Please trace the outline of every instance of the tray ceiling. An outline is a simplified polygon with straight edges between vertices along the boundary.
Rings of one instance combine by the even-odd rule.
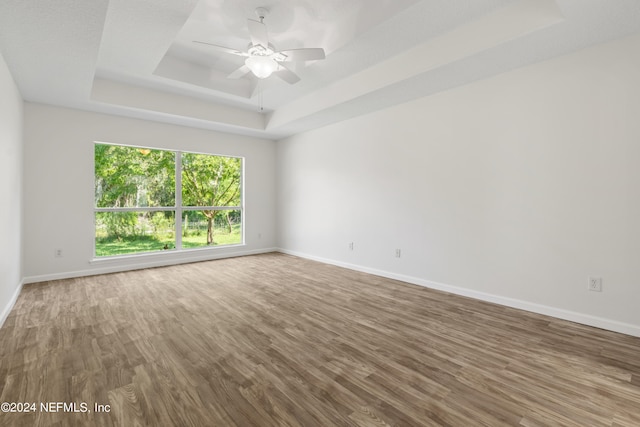
[[[4,0],[0,5],[0,49],[25,100],[275,139],[428,95],[609,40],[640,32],[640,3],[635,0],[439,0],[180,0],[56,0]],[[193,43],[194,39],[245,51],[250,40],[246,19],[255,19],[256,6],[270,10],[265,20],[271,43],[279,49],[323,47],[327,55],[325,60],[293,64],[293,69],[303,80],[292,86],[273,76],[261,81],[250,74],[234,81],[226,76],[244,63],[242,58]]]

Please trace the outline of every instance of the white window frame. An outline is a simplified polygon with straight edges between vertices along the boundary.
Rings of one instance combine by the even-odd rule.
[[[93,259],[98,260],[131,257],[169,253],[211,250],[245,245],[244,185],[245,157],[180,150],[133,145],[94,141],[93,160],[94,181],[93,234]],[[141,149],[148,149],[174,153],[175,175],[175,206],[147,207],[97,208],[95,201],[95,144],[118,146]],[[105,212],[156,212],[158,211],[175,211],[175,248],[163,251],[158,251],[102,256],[96,256],[96,213]],[[240,206],[182,206],[182,153],[240,159],[241,163],[240,178]],[[195,248],[182,248],[182,214],[186,211],[200,211],[202,210],[214,210],[218,211],[231,210],[239,210],[241,219],[241,242],[232,244],[199,247]]]

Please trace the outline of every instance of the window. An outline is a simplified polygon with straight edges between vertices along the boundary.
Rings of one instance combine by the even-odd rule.
[[[95,172],[95,255],[99,257],[171,250],[180,250],[243,243],[242,177],[243,173],[243,162],[241,158],[96,143],[94,152]]]

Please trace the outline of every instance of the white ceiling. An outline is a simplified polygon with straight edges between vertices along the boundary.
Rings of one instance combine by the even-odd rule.
[[[1,0],[0,5],[0,49],[25,100],[275,139],[428,95],[596,44],[640,32],[640,0],[199,0]],[[250,75],[234,81],[225,76],[242,64],[242,58],[193,43],[197,39],[245,51],[250,39],[245,20],[253,18],[256,6],[270,10],[265,20],[271,42],[280,50],[304,47],[323,47],[327,54],[326,60],[292,64],[301,81],[291,86],[274,76],[260,81]]]

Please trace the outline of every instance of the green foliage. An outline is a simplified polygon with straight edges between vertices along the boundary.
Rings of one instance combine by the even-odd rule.
[[[174,223],[172,215],[171,216],[172,212],[154,212],[151,216],[150,222],[153,230],[153,234],[158,235],[168,235],[172,236],[174,231]]]
[[[236,158],[187,153],[182,154],[182,193],[183,205],[188,206],[240,206],[241,159]]]
[[[127,236],[135,235],[138,222],[138,218],[136,212],[129,212],[107,213],[99,212],[101,213],[97,213],[96,222],[98,228],[103,228],[108,236],[118,239],[122,239],[122,237]]]
[[[101,144],[95,144],[95,195],[97,207],[144,207],[175,206],[175,154],[169,151],[155,150],[140,148]]]
[[[205,232],[200,232],[199,235],[190,235],[182,239],[182,244],[183,248],[194,248],[214,245],[215,246],[221,245],[238,244],[242,243],[241,227],[240,224],[234,224],[232,232],[228,234],[226,227],[222,228],[216,228],[214,234],[214,242],[211,244],[207,243],[207,237]]]
[[[128,236],[118,239],[111,237],[96,238],[96,256],[109,256],[130,254],[160,251],[174,248],[174,243],[172,238],[160,238],[156,236]]]
[[[165,237],[154,235],[146,235],[144,236],[124,236],[120,238],[110,237],[100,237],[96,238],[96,256],[109,256],[150,252],[154,252],[175,249],[175,243],[173,238]],[[240,223],[233,226],[233,232],[229,234],[223,229],[216,230],[214,245],[219,245],[238,244],[242,242]],[[205,233],[200,233],[200,236],[191,235],[183,239],[182,243],[184,248],[195,248],[208,246]]]

